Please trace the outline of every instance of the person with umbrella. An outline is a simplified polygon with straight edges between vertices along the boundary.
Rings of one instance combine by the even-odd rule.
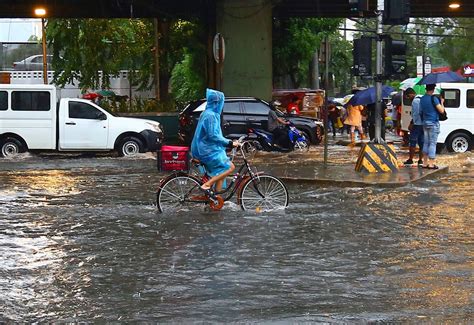
[[[424,139],[423,152],[423,168],[434,169],[438,169],[438,167],[435,163],[437,139],[440,132],[439,113],[445,113],[444,105],[444,100],[441,96],[441,100],[434,96],[433,95],[436,85],[434,84],[426,84],[426,93],[420,100],[421,115],[423,122]]]
[[[344,121],[344,124],[350,126],[350,135],[351,143],[355,143],[355,129],[357,128],[359,132],[360,139],[365,139],[365,137],[362,126],[362,118],[361,114],[365,106],[356,104],[351,104],[351,102],[355,96],[348,101],[347,106],[347,117]],[[355,89],[351,92],[355,95],[360,90]]]

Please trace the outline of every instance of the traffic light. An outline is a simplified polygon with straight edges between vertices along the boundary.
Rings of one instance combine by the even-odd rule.
[[[385,25],[406,25],[409,23],[410,13],[410,0],[384,0],[383,23]]]
[[[354,39],[353,56],[353,76],[371,76],[372,72],[372,37],[362,37],[359,39]]]
[[[359,15],[364,12],[367,11],[369,11],[369,0],[348,0],[349,2],[350,11],[352,14]]]
[[[402,75],[406,74],[407,66],[406,56],[407,52],[407,42],[403,40],[394,40],[389,36],[385,36],[384,41],[385,52],[385,56],[384,75],[388,77],[394,75]]]

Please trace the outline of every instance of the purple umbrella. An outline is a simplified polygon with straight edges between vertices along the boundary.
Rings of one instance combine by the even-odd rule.
[[[428,74],[420,80],[417,84],[421,85],[434,84],[440,83],[443,82],[459,82],[464,80],[460,75],[454,72],[450,71],[447,72],[433,73]]]

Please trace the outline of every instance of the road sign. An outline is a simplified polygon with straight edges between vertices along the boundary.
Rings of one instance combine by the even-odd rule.
[[[213,43],[213,55],[216,62],[219,63],[223,62],[225,58],[225,44],[224,37],[219,33],[217,33],[214,38]]]
[[[426,58],[425,56],[425,61],[424,63],[425,67],[424,69],[425,75],[431,73],[431,67],[432,69],[431,63],[431,59],[428,55]]]
[[[423,77],[423,57],[421,56],[417,56],[416,59],[416,69],[417,77]]]

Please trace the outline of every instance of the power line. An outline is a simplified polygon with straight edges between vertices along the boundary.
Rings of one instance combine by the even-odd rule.
[[[434,23],[420,22],[410,22],[410,24],[419,25],[430,26],[441,27],[450,28],[454,28],[470,30],[474,30],[474,27],[470,27],[457,25],[447,25]]]
[[[466,38],[472,38],[472,36],[455,35],[449,34],[445,35],[441,34],[419,33],[398,32],[392,31],[387,32],[390,34],[405,35],[417,36],[438,37],[445,37]],[[338,30],[352,31],[357,32],[363,32],[374,33],[377,31],[373,30],[364,30],[360,29],[344,28],[338,28]]]

